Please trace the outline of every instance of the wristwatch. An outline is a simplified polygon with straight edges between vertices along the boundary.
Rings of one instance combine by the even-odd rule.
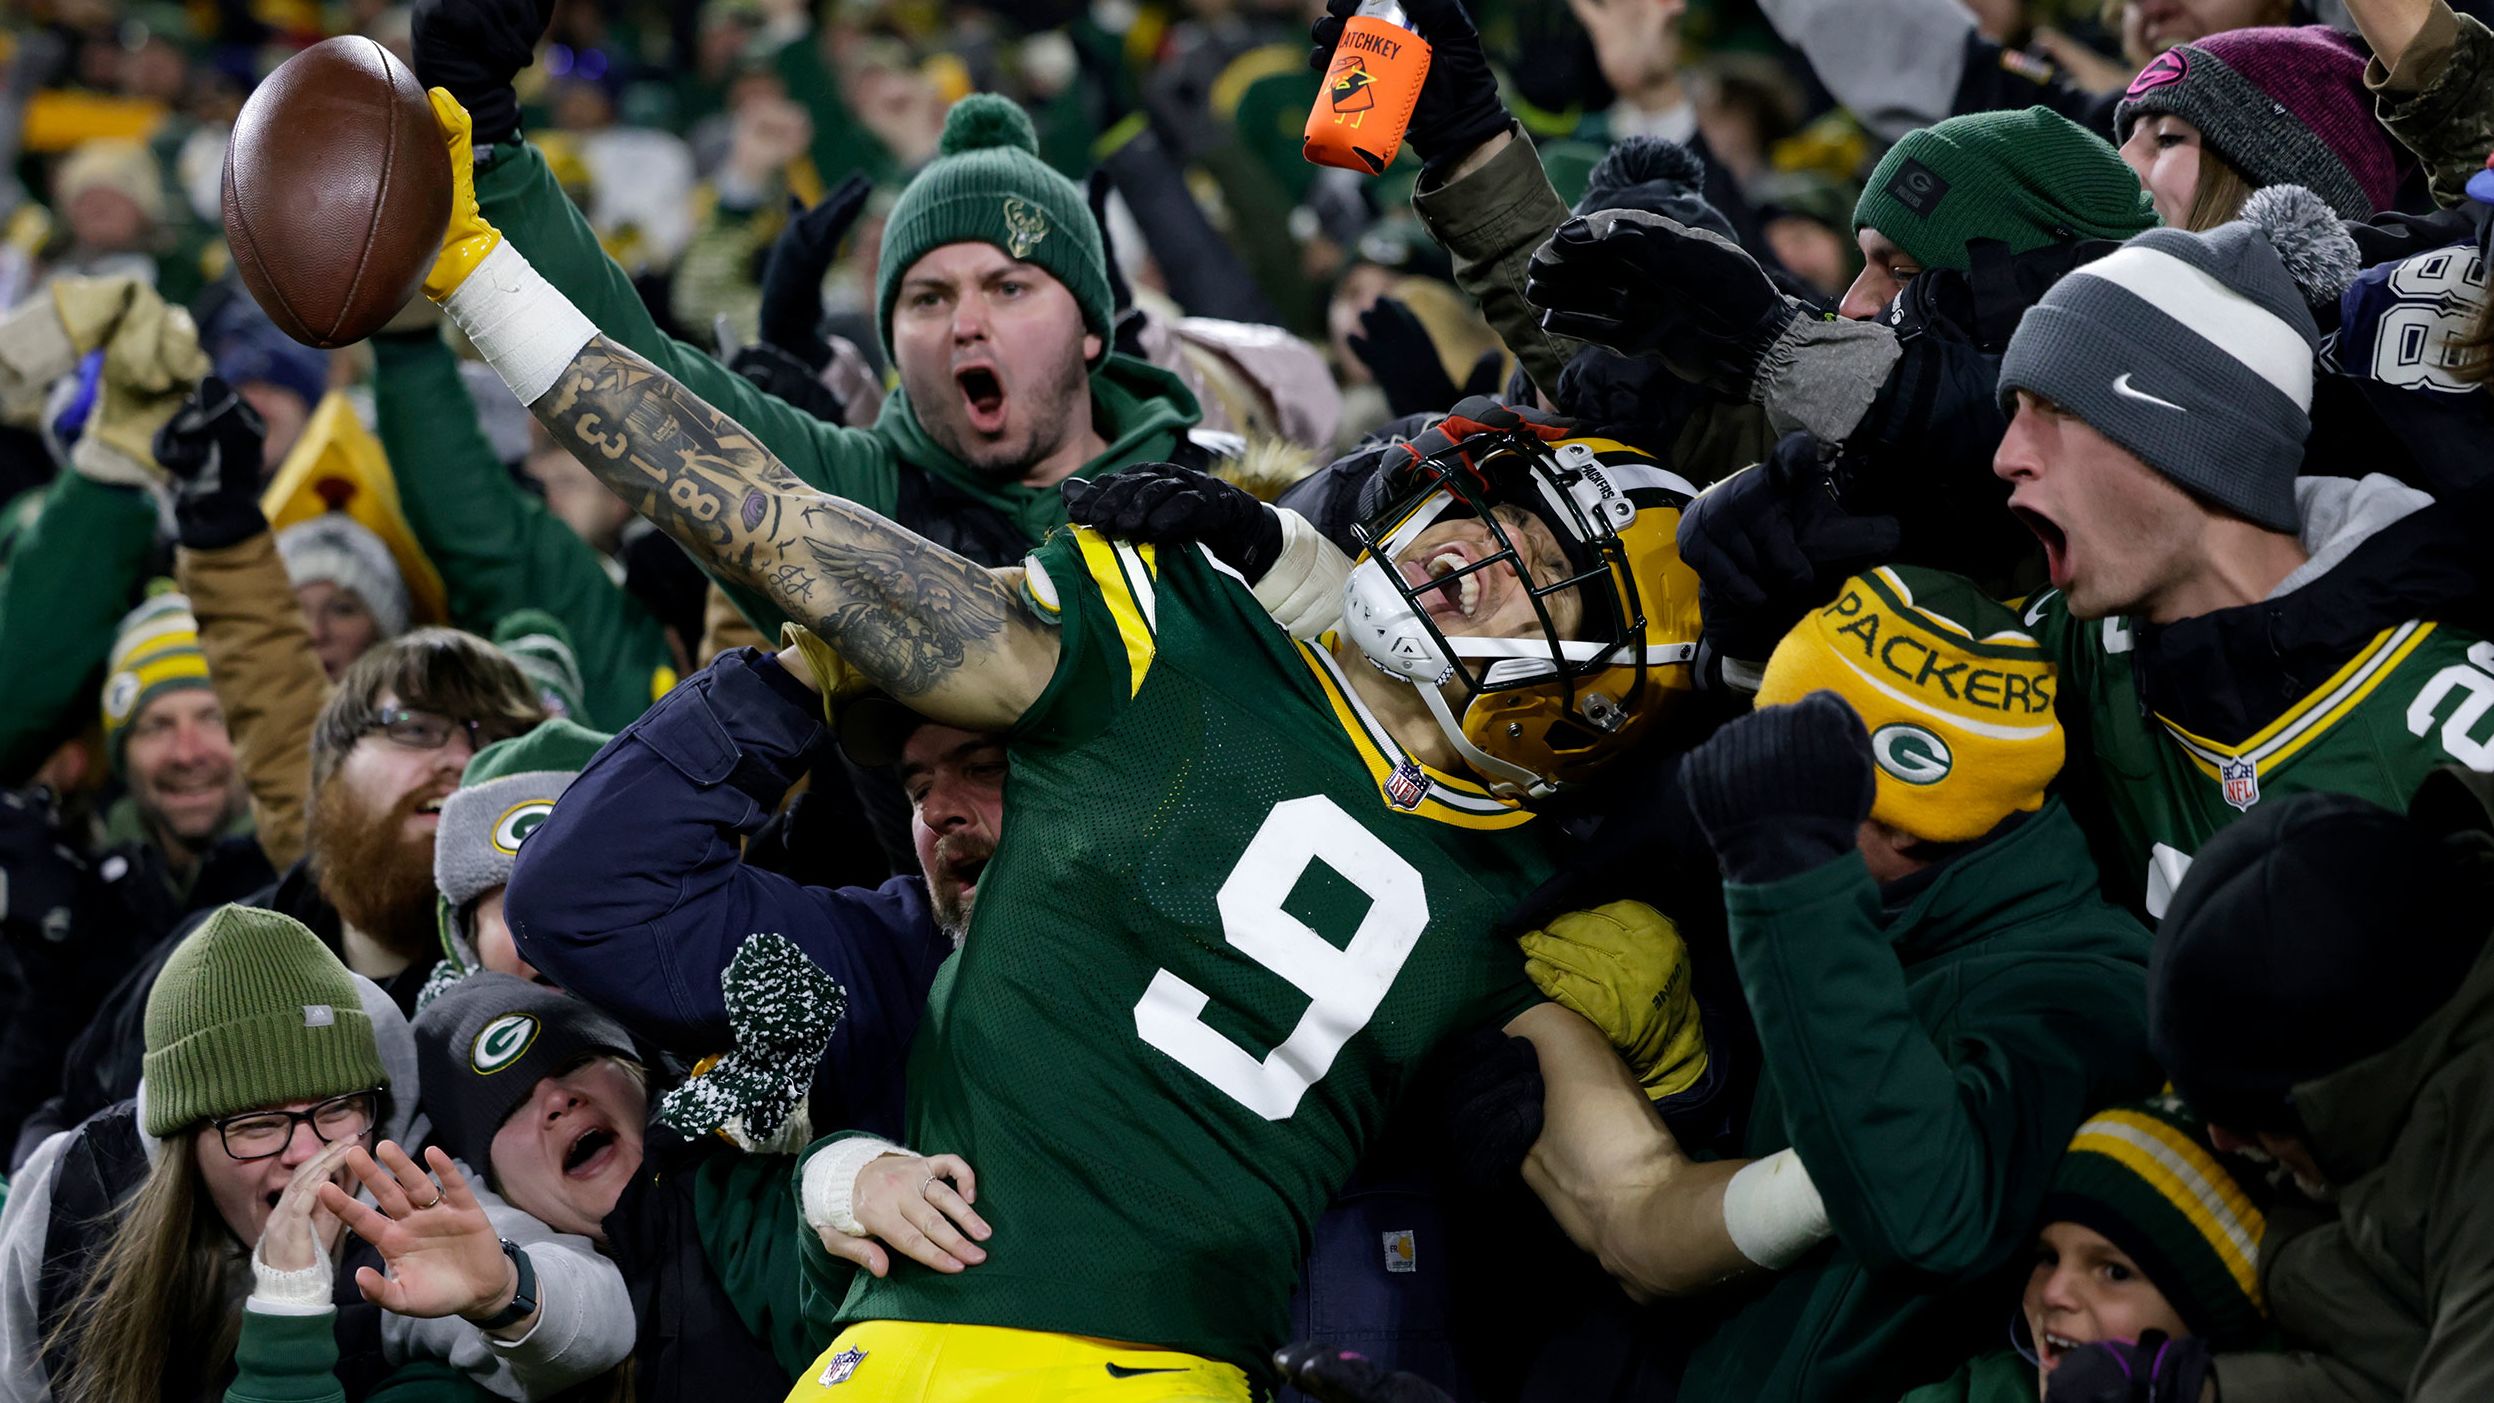
[[[536,1275],[529,1256],[515,1244],[504,1238],[500,1243],[501,1252],[514,1264],[517,1280],[515,1293],[508,1305],[490,1317],[477,1322],[478,1327],[488,1331],[513,1325],[535,1313],[538,1308]]]

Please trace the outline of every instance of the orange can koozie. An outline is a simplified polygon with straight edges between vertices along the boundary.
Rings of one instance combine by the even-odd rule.
[[[1308,162],[1372,174],[1380,173],[1396,158],[1430,65],[1432,49],[1406,22],[1400,5],[1391,0],[1368,0],[1345,24],[1322,88],[1312,109],[1304,133],[1303,156]]]

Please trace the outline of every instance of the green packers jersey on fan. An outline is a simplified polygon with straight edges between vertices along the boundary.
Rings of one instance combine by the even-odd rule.
[[[1538,1001],[1516,948],[1492,927],[1550,868],[1531,817],[1471,784],[1412,763],[1364,709],[1327,652],[1284,635],[1238,577],[1192,546],[1158,551],[1069,528],[1032,555],[1025,591],[1061,628],[1062,657],[1048,688],[1014,730],[1003,842],[982,874],[970,933],[935,985],[909,1063],[909,1146],[920,1153],[959,1153],[977,1174],[977,1208],[995,1229],[987,1261],[947,1277],[897,1258],[889,1279],[858,1278],[844,1316],[1009,1326],[1115,1339],[1208,1355],[1268,1379],[1312,1223],[1350,1173],[1419,1057],[1447,1034],[1506,1022]]]
[[[2074,720],[2072,762],[2081,762],[2081,743],[2091,748],[2102,801],[2118,833],[2125,878],[2151,918],[2160,917],[2202,843],[2258,802],[2299,792],[2344,792],[2400,811],[2428,771],[2452,761],[2494,772],[2494,644],[2434,621],[2410,621],[2385,629],[2356,652],[2339,671],[2239,744],[2227,745],[2196,735],[2143,707],[2133,670],[2129,621],[2119,617],[2087,622],[2069,616],[2065,597],[2055,590],[2034,600],[2025,617],[2059,660],[2060,707],[2066,723]]]

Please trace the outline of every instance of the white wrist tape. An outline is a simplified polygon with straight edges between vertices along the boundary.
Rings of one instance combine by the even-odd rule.
[[[1301,515],[1290,509],[1274,508],[1283,529],[1284,545],[1279,558],[1252,589],[1258,601],[1295,639],[1312,639],[1340,623],[1343,586],[1352,562]]]
[[[256,1246],[250,1260],[255,1282],[246,1307],[269,1315],[316,1315],[332,1310],[333,1265],[326,1255],[318,1255],[309,1267],[283,1272],[265,1265]]]
[[[1822,1199],[1794,1150],[1787,1149],[1742,1167],[1725,1186],[1723,1209],[1725,1226],[1736,1248],[1753,1263],[1774,1271],[1787,1267],[1833,1232]]]
[[[466,334],[484,360],[498,372],[523,405],[533,404],[559,381],[565,369],[598,330],[563,294],[542,278],[507,239],[500,242],[441,304],[445,314]]]
[[[819,1231],[826,1229],[850,1236],[869,1235],[852,1213],[854,1190],[859,1174],[869,1162],[886,1154],[912,1153],[899,1146],[870,1136],[858,1136],[836,1142],[810,1157],[802,1167],[801,1204],[806,1221]]]

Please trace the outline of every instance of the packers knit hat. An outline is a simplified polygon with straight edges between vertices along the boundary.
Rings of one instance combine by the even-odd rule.
[[[1965,842],[1986,834],[2013,813],[2036,811],[2064,759],[2064,736],[2054,707],[2056,668],[2041,644],[2022,629],[2015,614],[1955,575],[1902,566],[1879,568],[1847,580],[1832,603],[1805,618],[1775,647],[1755,701],[1760,708],[1798,701],[1816,690],[1832,690],[1854,708],[1869,733],[1877,777],[1871,816],[1924,841]]]
[[[559,619],[544,610],[530,608],[511,611],[495,625],[491,640],[510,658],[532,685],[549,716],[586,719],[585,683],[569,630]]]
[[[302,923],[277,912],[229,904],[214,911],[171,952],[150,991],[143,1016],[146,1133],[157,1138],[202,1122],[256,1109],[383,1088],[389,1085],[370,1020],[354,982],[339,959]]]
[[[1082,190],[1039,158],[1037,135],[1028,116],[1010,98],[975,92],[952,106],[939,141],[939,153],[905,187],[886,222],[877,273],[877,324],[887,356],[892,349],[891,315],[904,275],[927,252],[953,242],[985,242],[1048,272],[1068,289],[1080,309],[1086,329],[1109,342],[1114,312],[1102,237]]]
[[[2135,174],[2102,138],[2042,106],[1957,116],[1911,132],[1893,145],[1874,170],[1854,209],[1853,228],[1874,228],[1924,267],[1969,271],[1968,243],[1979,239],[2003,242],[2012,254],[2083,240],[2123,240],[2159,224],[2151,200]]]
[[[2174,229],[2154,229],[2060,279],[2021,319],[2005,351],[1997,382],[2001,408],[2011,412],[2019,389],[2052,401],[2196,496],[2264,527],[2292,533],[2300,522],[2293,489],[2309,431],[2319,333],[2306,301],[2265,230],[2238,220],[2201,235]]]
[[[511,975],[481,971],[458,980],[419,1013],[413,1023],[419,1070],[436,1142],[473,1169],[492,1176],[490,1148],[497,1133],[545,1077],[562,1075],[595,1056],[609,1055],[636,1062],[641,1059],[628,1032],[607,1015],[577,998]]]
[[[2205,1124],[2176,1097],[2165,1096],[2102,1110],[2083,1123],[2068,1146],[2044,1205],[2043,1222],[2073,1222],[2102,1234],[2135,1263],[2196,1335],[2219,1351],[2255,1345],[2265,1328],[2265,1310],[2258,1272],[2258,1251],[2266,1220],[2254,1193],[2260,1183],[2237,1175],[2239,1162],[2210,1149]]]
[[[2396,202],[2399,158],[2391,136],[2376,118],[2374,98],[2363,82],[2368,53],[2359,39],[2323,25],[2234,29],[2168,49],[2140,71],[2115,110],[2115,141],[2126,142],[2140,119],[2171,112],[2198,128],[2202,145],[2258,189],[2281,184],[2303,185],[2326,199],[2342,219],[2365,220]]]
[[[119,622],[110,652],[101,703],[103,734],[115,770],[123,764],[128,726],[150,702],[177,689],[210,687],[209,666],[199,643],[199,628],[186,596],[174,591],[171,580],[153,581],[149,597]]]
[[[341,511],[333,511],[279,530],[274,541],[291,584],[298,589],[311,582],[325,582],[355,593],[371,613],[384,640],[406,632],[411,614],[408,589],[394,557],[379,535]]]
[[[611,737],[560,717],[544,721],[522,735],[493,743],[476,753],[465,768],[460,786],[443,801],[434,847],[434,873],[442,907],[447,952],[466,968],[478,965],[469,921],[471,904],[482,895],[509,882],[521,845],[552,812],[556,801]]]

